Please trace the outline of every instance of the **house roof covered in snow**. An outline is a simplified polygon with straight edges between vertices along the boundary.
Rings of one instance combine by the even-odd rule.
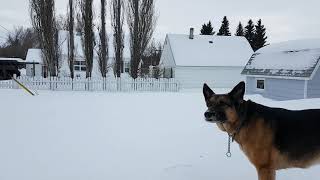
[[[270,45],[262,48],[252,55],[250,59],[242,72],[242,74],[246,75],[259,76],[282,77],[293,78],[299,78],[310,79],[312,75],[315,71],[320,59],[320,39],[308,39],[306,40],[298,40],[288,41]]]
[[[167,36],[166,43],[170,43],[171,50],[173,55],[176,66],[237,66],[244,66],[253,53],[252,49],[246,38],[237,36],[221,36],[199,35],[195,35],[193,39],[189,39],[189,35],[177,34],[168,34]]]
[[[28,63],[42,63],[42,54],[41,49],[29,49],[27,53],[26,60],[25,62]]]
[[[25,61],[23,59],[19,58],[12,58],[0,57],[0,61],[15,61],[20,63],[24,63]]]

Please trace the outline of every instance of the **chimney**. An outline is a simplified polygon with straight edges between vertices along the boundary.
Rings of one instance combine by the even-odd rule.
[[[194,39],[194,28],[190,28],[189,40],[190,39]]]

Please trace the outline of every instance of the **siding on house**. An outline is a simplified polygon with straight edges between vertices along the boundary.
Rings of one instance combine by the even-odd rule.
[[[166,37],[166,38],[163,51],[162,52],[160,63],[161,67],[166,69],[164,73],[164,77],[167,78],[169,78],[174,77],[174,73],[169,69],[175,67],[174,57],[171,49],[170,42],[168,37]]]
[[[319,69],[318,69],[313,78],[313,79],[308,81],[307,88],[307,98],[319,98],[320,96],[320,74]]]
[[[35,75],[37,77],[41,77],[42,75],[42,65],[40,64],[33,64],[35,65],[31,64],[26,64],[26,76],[34,77],[33,76]],[[35,66],[35,71],[34,73],[36,74],[33,74],[33,69]]]
[[[261,78],[251,77],[247,76],[246,81],[246,93],[249,94],[260,94],[265,97],[268,98],[276,100],[284,100],[299,99],[303,99],[304,97],[304,89],[305,81],[303,80],[284,79],[268,78]],[[264,90],[256,89],[256,80],[259,79],[264,79],[265,81],[265,88]]]
[[[244,81],[245,77],[240,75],[241,70],[242,72],[243,67],[191,67],[177,66],[175,69],[175,78],[181,83],[181,87],[184,88],[201,88],[203,85],[203,83],[207,83],[210,87],[217,88],[221,88],[232,87],[239,83],[240,81]]]
[[[160,64],[165,65],[167,67],[171,67],[175,66],[175,64],[173,54],[171,48],[170,41],[167,35],[164,43],[163,50],[161,56]]]

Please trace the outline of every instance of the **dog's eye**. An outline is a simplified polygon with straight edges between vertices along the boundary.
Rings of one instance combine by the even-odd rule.
[[[228,106],[226,107],[230,107],[232,106],[228,103],[224,102],[220,102],[219,105],[221,107]]]

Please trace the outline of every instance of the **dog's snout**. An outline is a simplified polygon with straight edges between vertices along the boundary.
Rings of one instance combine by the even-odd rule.
[[[213,112],[205,112],[204,114],[205,118],[209,118],[215,115],[215,113]]]

